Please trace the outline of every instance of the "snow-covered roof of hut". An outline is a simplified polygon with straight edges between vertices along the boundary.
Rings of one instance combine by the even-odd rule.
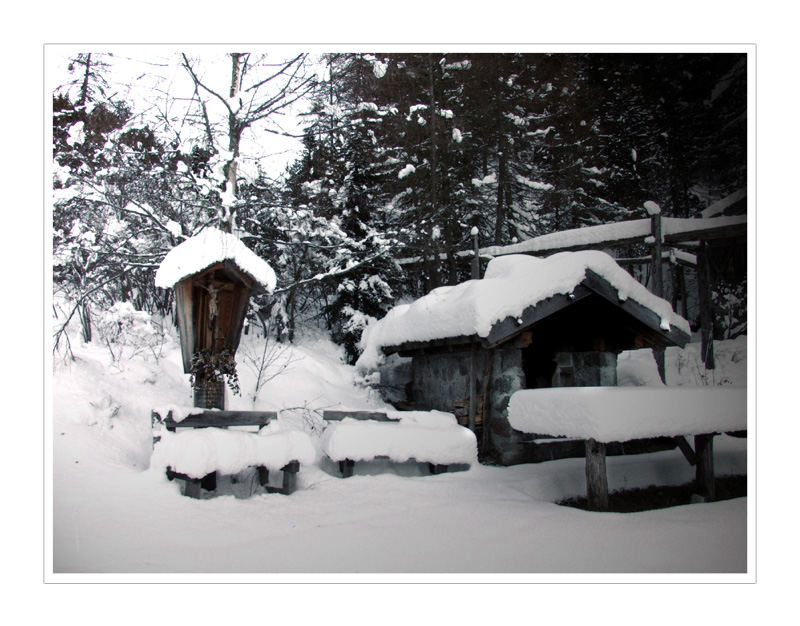
[[[607,253],[596,251],[561,252],[543,259],[525,255],[509,255],[496,258],[489,262],[484,278],[452,286],[440,287],[412,303],[395,306],[383,319],[368,325],[362,338],[363,353],[358,364],[360,368],[371,369],[379,362],[381,348],[395,347],[412,342],[424,342],[457,337],[472,337],[487,338],[498,323],[509,318],[519,318],[525,310],[553,296],[571,294],[592,274],[598,276],[615,290],[619,301],[631,300],[655,314],[660,321],[660,330],[669,331],[673,326],[689,336],[689,323],[674,312],[669,302],[653,294],[621,267]]]
[[[253,252],[235,236],[215,228],[207,228],[200,233],[186,240],[171,250],[166,256],[156,272],[155,283],[157,287],[170,288],[185,278],[201,272],[211,266],[221,262],[229,261],[264,287],[267,292],[272,292],[276,284],[276,276],[270,265]]]

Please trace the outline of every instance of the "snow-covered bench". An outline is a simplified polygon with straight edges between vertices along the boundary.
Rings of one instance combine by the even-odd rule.
[[[181,479],[186,482],[185,495],[200,497],[201,488],[211,491],[216,488],[217,474],[233,475],[252,467],[257,469],[259,482],[267,491],[291,494],[296,490],[297,474],[301,463],[313,463],[316,455],[310,438],[306,433],[293,430],[281,430],[275,419],[278,415],[274,412],[240,411],[223,411],[172,407],[166,410],[153,410],[152,415],[154,435],[154,449],[150,466],[163,468],[169,480]],[[282,488],[268,487],[269,471],[283,471]],[[253,426],[260,428],[258,432],[246,432],[227,428]]]
[[[343,477],[353,476],[355,462],[387,458],[396,463],[411,461],[427,463],[432,474],[444,473],[452,465],[471,465],[477,461],[477,443],[474,433],[458,424],[453,414],[434,411],[390,411],[386,413],[358,411],[325,411],[323,415],[326,425],[321,444],[323,453],[334,462],[338,462]]]
[[[747,427],[747,408],[746,387],[580,387],[521,390],[512,395],[509,404],[509,421],[512,427],[523,432],[584,439],[586,443],[586,462],[587,496],[591,508],[602,510],[608,507],[608,491],[605,464],[605,447],[607,443],[654,437],[674,437],[689,462],[696,466],[696,483],[701,495],[708,499],[714,499],[713,438],[717,433],[745,431]],[[688,435],[695,435],[694,451],[684,437]]]

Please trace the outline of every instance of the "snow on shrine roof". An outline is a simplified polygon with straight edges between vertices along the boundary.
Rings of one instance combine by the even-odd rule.
[[[594,439],[601,442],[624,441],[632,439],[665,436],[691,435],[742,430],[747,429],[747,389],[743,387],[715,386],[711,387],[578,387],[535,389],[518,391],[512,395],[509,404],[509,423],[516,429],[526,433]]]
[[[253,252],[235,236],[215,228],[207,228],[200,233],[186,240],[171,250],[162,261],[156,273],[155,282],[157,287],[170,288],[185,278],[198,273],[215,264],[225,261],[231,262],[265,288],[267,292],[272,292],[276,284],[276,276],[270,265]]]
[[[673,311],[669,302],[654,295],[615,262],[610,255],[598,251],[561,252],[543,259],[524,255],[508,255],[491,260],[482,279],[467,281],[455,286],[440,287],[412,303],[396,306],[382,319],[369,325],[361,338],[364,350],[358,366],[370,370],[380,361],[380,348],[408,343],[468,336],[488,337],[495,324],[509,317],[519,317],[525,309],[558,294],[569,295],[585,279],[589,270],[600,276],[616,290],[620,300],[631,299],[656,314],[661,320],[661,328],[668,331],[672,325],[690,335],[689,323]]]

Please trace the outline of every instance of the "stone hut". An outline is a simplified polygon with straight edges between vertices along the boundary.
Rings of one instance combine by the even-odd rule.
[[[583,446],[550,440],[546,433],[530,436],[513,429],[506,418],[509,399],[516,390],[558,386],[608,386],[617,384],[617,355],[624,350],[651,348],[658,352],[671,345],[684,346],[691,336],[688,322],[673,312],[669,303],[653,295],[604,253],[591,251],[556,254],[545,259],[513,254],[491,260],[484,278],[435,290],[411,304],[396,306],[386,317],[368,327],[363,340],[365,350],[358,364],[363,369],[379,369],[383,385],[403,386],[402,393],[391,398],[401,408],[434,409],[456,413],[462,424],[474,426],[481,442],[481,458],[506,465],[583,454]]]

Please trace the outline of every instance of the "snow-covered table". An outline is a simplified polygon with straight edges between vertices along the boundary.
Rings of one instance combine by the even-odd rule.
[[[471,465],[477,461],[477,443],[474,433],[460,425],[452,414],[435,411],[390,411],[385,413],[350,411],[326,411],[323,415],[326,420],[326,428],[322,438],[322,450],[333,462],[338,462],[343,477],[352,476],[355,462],[386,458],[399,463],[413,460],[420,463],[428,463],[432,475],[444,472],[452,465]]]
[[[512,395],[509,404],[509,421],[512,427],[523,432],[585,439],[586,444],[587,495],[590,507],[604,510],[608,505],[608,492],[605,465],[605,445],[610,442],[663,436],[674,437],[689,461],[697,466],[696,482],[700,493],[708,499],[714,498],[713,437],[720,432],[743,431],[747,429],[747,406],[746,387],[574,387],[521,390]],[[684,438],[688,435],[695,435],[695,447],[693,451]]]

